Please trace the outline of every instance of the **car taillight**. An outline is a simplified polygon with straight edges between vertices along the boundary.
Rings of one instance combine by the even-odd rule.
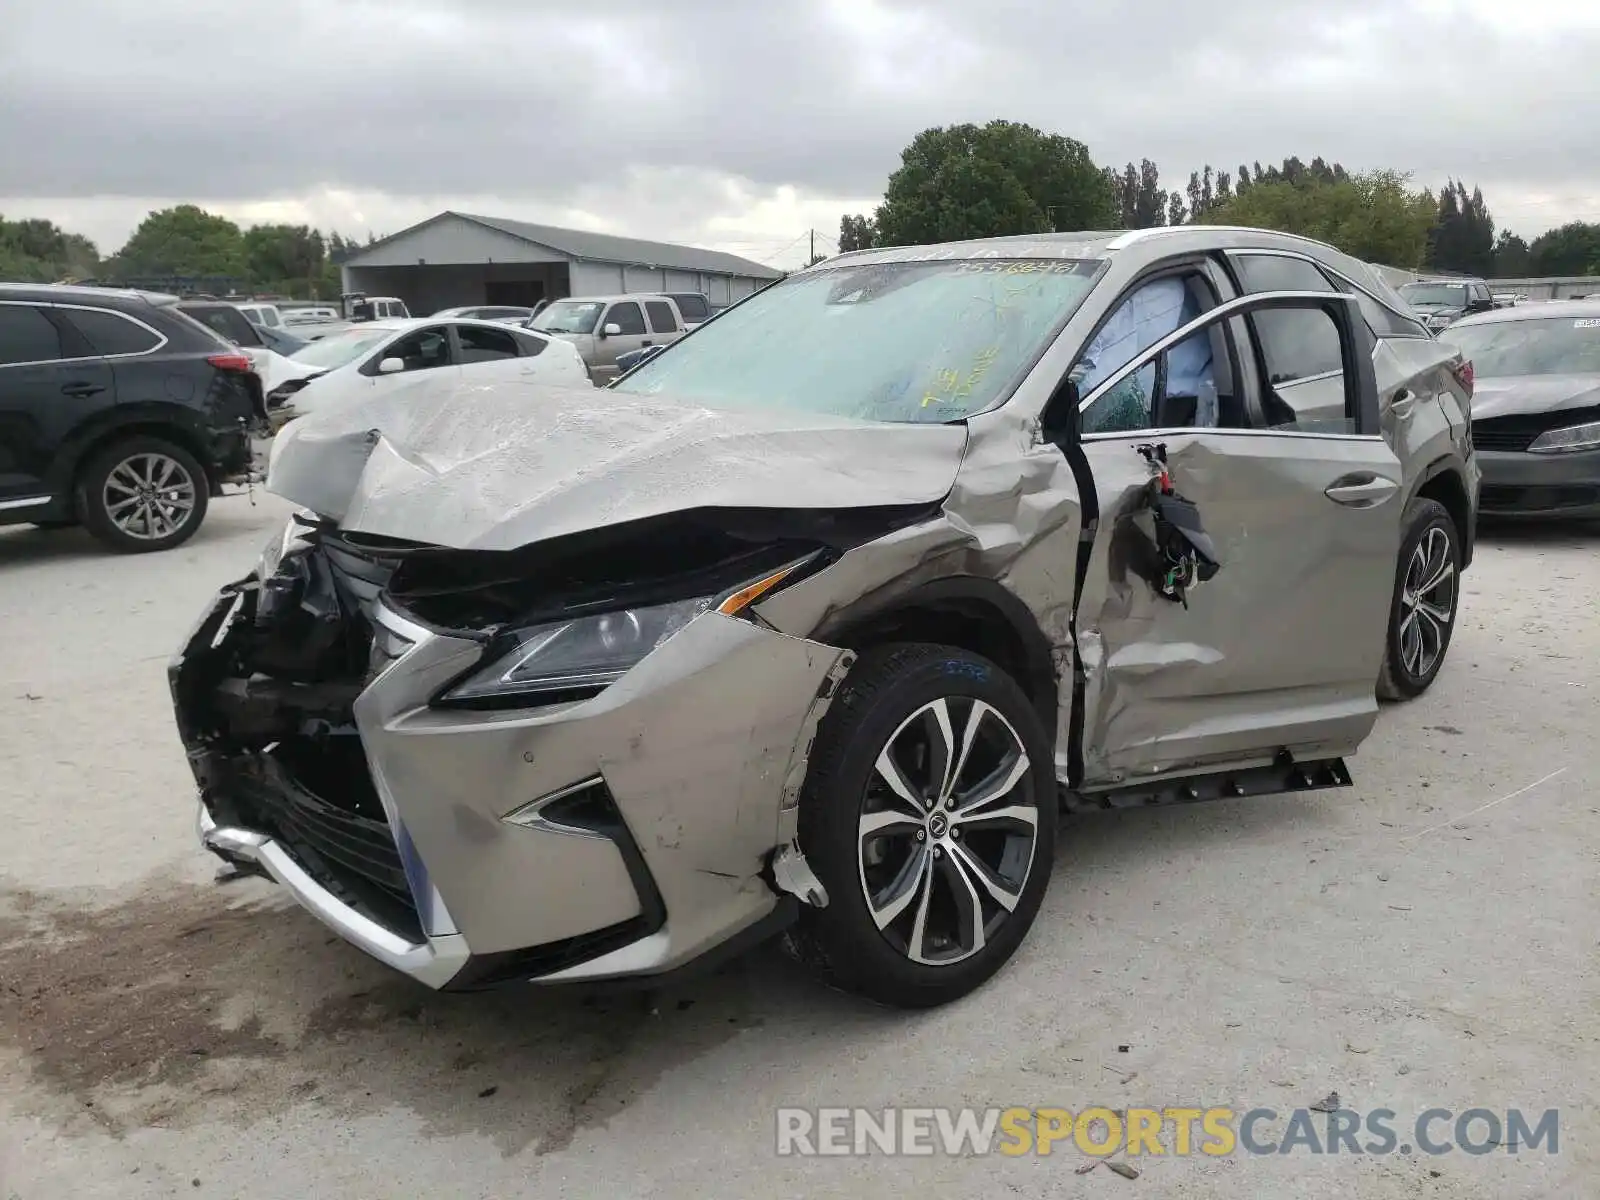
[[[255,369],[253,362],[247,355],[240,353],[221,353],[208,356],[207,361],[218,370],[234,372],[251,372]]]
[[[1466,391],[1470,398],[1474,391],[1475,375],[1474,366],[1471,360],[1462,360],[1453,367],[1453,373],[1458,381]]]

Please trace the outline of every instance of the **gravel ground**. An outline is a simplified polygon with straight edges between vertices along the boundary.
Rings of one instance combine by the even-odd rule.
[[[1069,825],[1044,910],[1019,958],[986,990],[948,1009],[915,1017],[873,1010],[813,986],[772,951],[757,952],[709,981],[665,995],[603,999],[529,989],[466,997],[436,996],[369,962],[255,880],[219,887],[192,838],[193,790],[171,722],[163,665],[214,586],[241,573],[287,508],[263,497],[220,501],[199,537],[180,551],[144,558],[107,558],[79,533],[0,532],[0,755],[6,836],[0,839],[0,1200],[190,1197],[822,1196],[1139,1194],[1208,1197],[1591,1196],[1599,1167],[1595,889],[1600,848],[1595,706],[1600,697],[1600,538],[1580,530],[1487,532],[1448,665],[1428,697],[1384,713],[1345,791],[1086,818]],[[1069,1146],[1047,1158],[801,1159],[774,1155],[774,1109],[783,1105],[1306,1106],[1336,1090],[1348,1107],[1394,1109],[1404,1121],[1431,1107],[1561,1109],[1560,1153],[1142,1159],[1134,1182],[1096,1168]]]

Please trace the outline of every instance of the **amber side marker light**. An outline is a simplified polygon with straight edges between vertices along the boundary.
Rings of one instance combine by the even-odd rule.
[[[791,564],[768,576],[748,585],[725,598],[717,607],[715,611],[723,615],[733,616],[737,614],[773,589],[787,577],[795,571],[800,564]]]

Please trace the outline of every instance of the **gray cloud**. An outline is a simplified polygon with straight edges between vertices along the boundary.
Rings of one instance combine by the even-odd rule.
[[[1370,0],[1233,0],[1227,6],[1144,0],[1107,5],[1020,0],[794,0],[782,5],[736,0],[597,0],[587,5],[526,0],[288,0],[242,12],[196,0],[78,0],[26,6],[0,42],[0,198],[116,196],[252,201],[335,188],[409,199],[488,195],[645,219],[644,233],[692,228],[695,210],[717,202],[719,175],[826,197],[877,194],[906,141],[923,126],[1006,116],[1081,138],[1102,163],[1153,157],[1173,187],[1204,161],[1231,171],[1241,161],[1321,154],[1355,167],[1396,166],[1433,185],[1452,173],[1492,186],[1579,196],[1597,193],[1592,131],[1600,124],[1600,90],[1593,82],[1600,27],[1552,27],[1523,12],[1517,25],[1490,24],[1473,5]],[[650,199],[625,185],[631,171],[679,185],[651,225]]]

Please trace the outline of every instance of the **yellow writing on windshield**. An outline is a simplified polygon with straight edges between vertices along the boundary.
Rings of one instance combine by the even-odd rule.
[[[926,407],[932,404],[965,399],[971,396],[998,357],[998,347],[991,346],[975,353],[972,364],[965,373],[948,368],[939,370],[923,396],[921,406]]]

